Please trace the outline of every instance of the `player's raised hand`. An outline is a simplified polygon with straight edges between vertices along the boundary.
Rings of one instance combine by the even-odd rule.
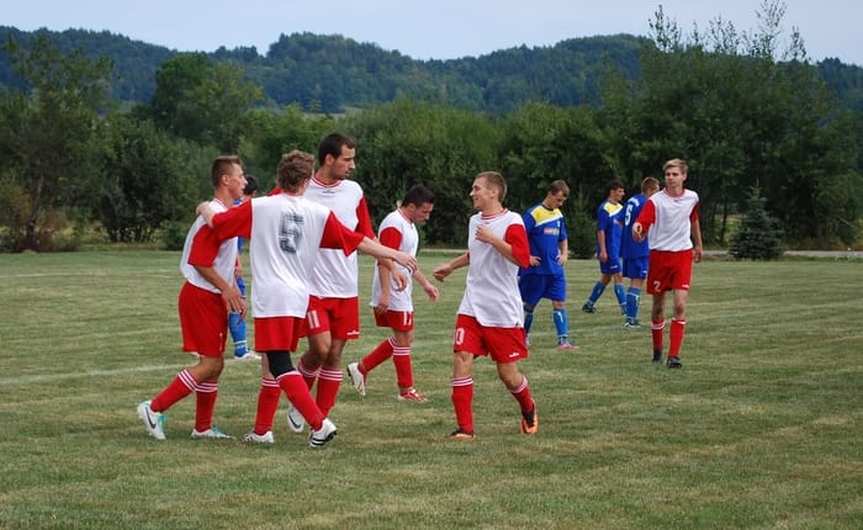
[[[540,265],[541,261],[541,257],[531,255],[529,259],[529,263],[531,267],[535,267]]]

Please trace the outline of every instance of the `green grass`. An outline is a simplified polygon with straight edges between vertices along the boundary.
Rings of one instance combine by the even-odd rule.
[[[599,303],[600,313],[588,316],[577,310],[598,274],[594,261],[570,261],[570,318],[580,350],[564,354],[555,351],[549,301],[538,307],[530,359],[520,365],[530,378],[541,415],[540,433],[532,438],[518,434],[518,407],[500,383],[489,360],[477,361],[475,411],[478,439],[473,443],[451,443],[444,437],[455,426],[449,396],[452,326],[465,279],[462,271],[443,284],[441,301],[433,305],[417,299],[416,383],[432,400],[425,407],[396,402],[392,364],[384,364],[370,376],[368,397],[360,399],[346,382],[332,415],[340,434],[323,452],[307,449],[304,436],[289,434],[280,409],[272,448],[190,440],[194,405],[190,398],[170,410],[166,443],[149,439],[135,414],[135,404],[159,391],[191,358],[180,352],[176,302],[180,281],[177,253],[124,251],[44,255],[0,255],[0,352],[0,528],[459,528],[863,528],[863,347],[861,283],[863,263],[822,261],[764,263],[708,262],[696,266],[681,371],[651,366],[649,331],[624,331],[610,289]],[[259,379],[256,365],[227,362],[216,412],[218,426],[237,436],[251,428]],[[386,335],[371,325],[370,312],[363,307],[363,338],[347,346],[345,362],[359,358]],[[363,259],[362,301],[368,302],[369,262]],[[421,260],[427,270],[446,257],[436,255]],[[651,304],[642,301],[643,320]]]

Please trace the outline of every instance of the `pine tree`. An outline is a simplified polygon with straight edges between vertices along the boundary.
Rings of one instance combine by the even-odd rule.
[[[741,226],[732,238],[730,253],[737,259],[770,260],[779,258],[783,254],[782,246],[783,232],[777,221],[769,215],[765,207],[766,198],[762,197],[758,187],[753,187],[747,202],[747,210],[743,218]]]

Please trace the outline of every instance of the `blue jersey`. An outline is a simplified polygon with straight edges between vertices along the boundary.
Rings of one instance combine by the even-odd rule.
[[[623,225],[623,209],[622,205],[613,203],[606,200],[597,208],[597,231],[601,230],[605,232],[605,245],[609,260],[614,260],[619,259]],[[599,255],[599,246],[597,242],[596,251]]]
[[[530,255],[540,257],[540,265],[520,270],[520,275],[532,274],[555,275],[564,275],[563,267],[558,263],[559,247],[560,242],[567,240],[568,236],[564,217],[559,209],[551,210],[540,204],[527,210],[523,215],[523,219],[528,237],[530,248]]]
[[[649,248],[647,239],[641,242],[636,242],[632,237],[632,226],[637,220],[639,214],[646,203],[647,197],[643,194],[639,194],[627,200],[624,207],[623,234],[622,234],[621,257],[624,259],[630,259],[644,257],[649,255]]]

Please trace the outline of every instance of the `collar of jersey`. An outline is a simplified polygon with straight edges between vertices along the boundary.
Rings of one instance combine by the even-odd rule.
[[[491,220],[499,217],[504,215],[504,214],[508,213],[508,209],[503,209],[502,211],[495,214],[486,216],[486,215],[481,213],[481,219],[485,221]]]
[[[341,184],[342,180],[338,180],[332,184],[327,184],[318,179],[316,175],[313,175],[312,178],[313,182],[322,187],[329,188],[333,188],[338,186]]]

